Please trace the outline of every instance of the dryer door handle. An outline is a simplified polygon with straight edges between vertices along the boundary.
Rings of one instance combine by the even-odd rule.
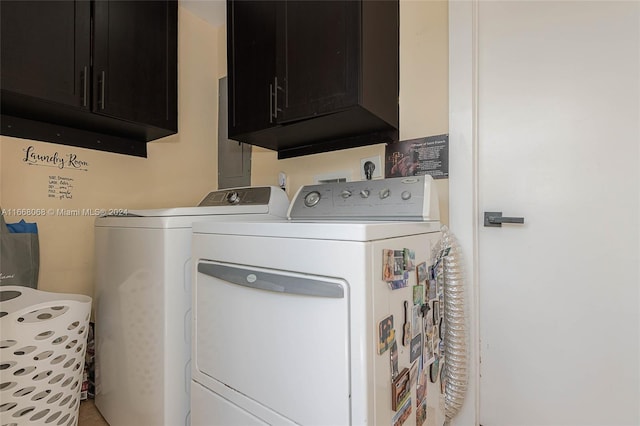
[[[284,275],[257,270],[247,269],[235,267],[214,263],[204,262],[198,263],[198,272],[227,282],[246,287],[262,290],[282,293],[331,298],[345,298],[345,293],[344,288],[339,283],[318,280],[304,277],[296,276]]]

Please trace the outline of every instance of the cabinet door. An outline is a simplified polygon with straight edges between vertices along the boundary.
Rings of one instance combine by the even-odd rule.
[[[88,76],[90,64],[90,1],[8,1],[4,0],[0,2],[1,29],[0,40],[1,64],[1,90],[76,107],[89,107],[89,85]]]
[[[177,1],[96,1],[94,10],[93,105],[94,112],[134,122],[177,131]]]
[[[276,78],[275,54],[276,32],[276,1],[251,1],[231,0],[227,2],[228,48],[229,125],[228,132],[230,137],[254,131],[262,130],[276,125],[274,106]]]
[[[361,1],[294,1],[278,2],[278,52],[277,75],[281,79],[284,92],[284,99],[278,99],[278,108],[283,110],[278,114],[278,121],[282,123],[340,111],[357,103],[358,99],[360,21]]]

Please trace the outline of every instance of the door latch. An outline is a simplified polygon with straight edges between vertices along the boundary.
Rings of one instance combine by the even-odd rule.
[[[501,227],[503,223],[518,224],[524,224],[524,217],[506,217],[502,216],[502,212],[484,212],[484,227]]]

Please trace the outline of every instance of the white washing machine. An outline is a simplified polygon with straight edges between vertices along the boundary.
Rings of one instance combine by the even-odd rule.
[[[130,211],[127,216],[99,217],[95,223],[96,252],[95,313],[96,363],[96,387],[95,404],[110,426],[139,425],[159,425],[176,426],[189,424],[189,409],[191,341],[191,245],[192,223],[200,221],[286,220],[289,201],[283,190],[275,186],[222,190],[209,193],[197,207]]]
[[[441,234],[435,188],[429,175],[417,177],[306,186],[300,189],[291,204],[288,222],[258,223],[195,223],[193,239],[194,287],[192,389],[192,425],[363,425],[414,424],[439,425],[444,423],[438,365],[432,368],[436,341],[426,350],[427,333],[433,332],[434,322],[424,310],[424,275]],[[404,326],[415,321],[411,332]]]

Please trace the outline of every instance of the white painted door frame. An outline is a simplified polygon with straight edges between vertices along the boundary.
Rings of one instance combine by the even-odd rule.
[[[465,254],[463,261],[466,274],[466,295],[469,329],[469,383],[465,404],[453,423],[466,426],[479,424],[479,332],[478,309],[478,216],[478,158],[477,113],[478,82],[477,67],[477,18],[478,0],[449,0],[449,128],[450,153],[449,196],[449,220],[450,226]]]

